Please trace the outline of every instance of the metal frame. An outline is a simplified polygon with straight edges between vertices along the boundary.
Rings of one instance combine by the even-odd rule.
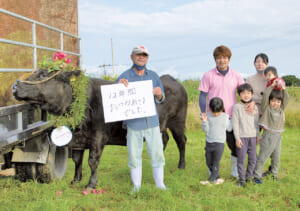
[[[81,38],[79,37],[51,26],[41,23],[36,21],[17,14],[0,8],[0,12],[13,17],[29,22],[32,24],[32,44],[21,42],[9,40],[1,38],[0,39],[0,43],[12,44],[15,45],[28,47],[33,48],[33,68],[31,69],[25,69],[19,68],[21,69],[9,68],[0,68],[0,72],[30,72],[36,69],[37,69],[37,49],[41,49],[51,51],[57,52],[58,51],[63,51],[63,37],[65,35],[72,37],[74,37],[77,41],[77,42],[79,53],[72,52],[68,51],[64,51],[67,54],[74,55],[79,57],[79,65],[80,67],[82,63],[81,60],[82,59],[81,52]],[[60,49],[56,49],[38,45],[36,45],[36,25],[38,25],[54,31],[56,31],[60,33]]]

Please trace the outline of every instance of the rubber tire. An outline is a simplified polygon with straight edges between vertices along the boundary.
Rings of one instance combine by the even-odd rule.
[[[68,147],[58,147],[51,143],[47,159],[47,163],[45,164],[37,164],[37,181],[41,183],[50,183],[55,179],[62,179],[64,176],[67,170],[68,162]]]

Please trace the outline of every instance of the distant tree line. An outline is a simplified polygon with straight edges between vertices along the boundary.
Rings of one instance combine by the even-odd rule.
[[[287,87],[288,86],[295,86],[300,87],[300,78],[299,80],[296,76],[292,75],[285,75],[287,76],[283,76],[282,78],[285,82]]]

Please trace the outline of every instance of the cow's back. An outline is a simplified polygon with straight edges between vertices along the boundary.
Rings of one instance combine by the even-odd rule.
[[[161,131],[163,131],[171,126],[185,128],[185,124],[187,112],[188,101],[188,97],[186,91],[182,85],[171,76],[169,75],[164,75],[160,77],[160,78],[164,88],[165,96],[166,97],[165,101],[160,104],[157,105],[158,110],[159,114],[160,123],[161,127]]]

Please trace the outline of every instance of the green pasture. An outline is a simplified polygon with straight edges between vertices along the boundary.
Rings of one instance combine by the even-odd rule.
[[[237,180],[230,178],[230,152],[226,145],[220,166],[220,176],[226,180],[223,184],[219,185],[202,186],[198,181],[207,179],[208,175],[204,155],[205,137],[201,129],[201,123],[199,119],[198,88],[199,82],[193,81],[184,85],[189,95],[189,102],[186,134],[187,138],[186,151],[186,170],[178,170],[179,153],[173,139],[171,138],[165,151],[166,164],[165,169],[165,183],[168,189],[167,191],[158,190],[155,186],[149,157],[145,149],[143,155],[143,175],[141,192],[131,195],[132,186],[129,169],[127,165],[127,147],[115,146],[106,146],[103,153],[98,170],[98,185],[97,190],[103,190],[105,193],[83,195],[82,192],[89,180],[90,170],[87,160],[89,151],[85,152],[83,164],[83,178],[80,183],[73,185],[69,184],[74,177],[74,164],[70,158],[66,177],[49,184],[39,184],[36,180],[23,183],[11,177],[0,177],[0,211],[13,210],[99,210],[300,210],[300,171],[299,167],[300,155],[300,117],[299,113],[300,97],[300,89],[289,89],[291,96],[291,101],[286,111],[286,130],[282,135],[282,151],[279,175],[280,183],[276,182],[269,178],[264,178],[262,185],[247,184],[246,188],[237,187]],[[270,164],[269,160],[264,169]],[[60,190],[61,194],[57,195]]]
[[[205,163],[204,150],[204,134],[199,130],[190,131],[186,133],[188,140],[186,147],[186,170],[177,169],[179,154],[175,142],[171,138],[165,152],[166,161],[165,170],[165,183],[168,189],[167,191],[161,191],[155,187],[149,157],[145,149],[143,156],[143,171],[142,190],[137,194],[130,195],[132,186],[129,169],[127,165],[127,152],[126,147],[116,146],[106,146],[104,150],[98,170],[98,190],[102,189],[106,193],[82,195],[82,191],[88,182],[90,171],[87,160],[87,150],[83,163],[83,181],[75,185],[70,185],[74,172],[74,164],[70,158],[67,173],[63,180],[55,181],[51,184],[40,184],[35,181],[22,183],[12,177],[0,178],[0,185],[1,189],[0,196],[0,210],[296,210],[300,208],[300,175],[299,164],[300,156],[299,129],[287,129],[283,134],[281,162],[279,175],[280,183],[274,181],[270,178],[264,179],[262,185],[247,184],[246,188],[237,187],[237,181],[229,177],[230,167],[230,153],[226,146],[220,165],[220,176],[226,180],[222,185],[201,186],[199,180],[207,179],[208,175]],[[57,191],[62,191],[61,195],[57,196]]]

